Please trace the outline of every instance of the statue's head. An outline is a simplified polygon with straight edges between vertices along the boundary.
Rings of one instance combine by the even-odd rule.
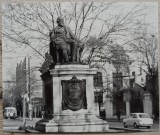
[[[63,17],[58,17],[57,20],[58,25],[63,26],[64,26],[64,21]]]

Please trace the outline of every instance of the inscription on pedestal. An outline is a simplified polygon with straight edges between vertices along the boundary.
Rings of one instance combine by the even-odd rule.
[[[61,81],[62,87],[62,110],[71,109],[69,110],[76,111],[82,109],[87,109],[86,92],[86,80],[82,79],[84,80],[78,80],[74,75],[71,80],[63,80]]]

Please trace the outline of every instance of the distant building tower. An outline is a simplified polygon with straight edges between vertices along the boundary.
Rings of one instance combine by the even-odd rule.
[[[26,72],[27,70],[26,57],[24,60],[19,63],[17,63],[16,72],[16,88],[14,94],[14,98],[15,104],[14,106],[16,107],[18,116],[22,116],[23,111],[22,107],[23,109],[23,104],[22,95],[24,95],[24,93],[27,93],[27,76]]]

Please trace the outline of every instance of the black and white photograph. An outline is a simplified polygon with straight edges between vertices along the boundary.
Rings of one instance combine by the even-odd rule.
[[[118,133],[147,132],[154,132],[159,131],[159,95],[158,62],[158,2],[75,2],[59,2],[48,1],[44,2],[2,3],[2,68],[3,123],[3,132],[37,133],[41,134],[52,133]]]

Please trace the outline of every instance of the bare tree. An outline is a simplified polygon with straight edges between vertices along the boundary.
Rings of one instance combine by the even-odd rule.
[[[134,32],[134,36],[139,37],[139,40],[135,41],[137,42],[132,42],[131,45],[134,50],[137,54],[137,60],[139,63],[139,69],[146,73],[146,91],[150,92],[152,94],[153,108],[153,113],[155,117],[155,119],[157,119],[159,115],[159,103],[158,105],[159,98],[158,81],[158,44],[157,35],[155,32],[154,34],[149,32],[147,29],[147,27],[143,25],[143,26],[139,24],[138,28]]]
[[[143,8],[140,9],[138,8],[139,4],[134,7],[127,13],[124,15],[115,15],[110,17],[110,18],[103,20],[105,22],[100,26],[101,30],[98,36],[96,37],[91,37],[87,40],[86,44],[86,48],[84,52],[83,51],[84,57],[87,52],[88,56],[89,57],[85,57],[85,59],[91,67],[95,65],[95,63],[93,62],[96,55],[100,55],[106,57],[107,60],[111,59],[110,55],[110,51],[109,51],[112,46],[114,46],[113,41],[117,43],[120,39],[122,43],[121,46],[127,45],[131,42],[135,41],[139,37],[136,37],[128,38],[129,33],[134,29],[136,20],[137,21],[139,21],[141,20],[141,16],[145,15],[144,11],[146,10]],[[105,28],[105,32],[104,30]],[[126,38],[127,36],[127,40]]]
[[[53,2],[54,3],[31,3],[21,4],[23,3],[15,4],[7,4],[3,6],[3,13],[4,17],[3,22],[3,36],[4,42],[8,51],[15,51],[16,48],[31,48],[40,57],[43,62],[44,55],[49,49],[49,32],[55,27],[56,23],[56,18],[59,16],[63,16],[65,19],[65,23],[71,27],[75,34],[79,39],[85,43],[85,48],[81,56],[83,60],[91,67],[95,67],[99,64],[94,61],[97,55],[101,55],[103,57],[100,59],[105,59],[109,62],[118,59],[113,57],[114,52],[111,52],[111,50],[116,52],[118,48],[117,49],[114,43],[121,41],[121,46],[127,45],[140,38],[138,37],[132,37],[128,38],[128,35],[132,32],[136,25],[135,22],[141,21],[146,13],[144,7],[140,7],[140,3],[136,5],[131,9],[127,12],[122,14],[121,12],[111,14],[110,10],[115,10],[114,6],[117,4],[113,2],[103,2],[99,3],[95,2],[77,3],[65,3],[67,4],[57,3]],[[116,54],[118,57],[124,54]],[[103,67],[105,63],[99,66]]]
[[[48,51],[49,37],[49,33],[55,26],[57,16],[64,16],[66,24],[72,26],[71,30],[72,29],[79,39],[80,38],[84,43],[96,32],[97,39],[101,41],[101,40],[105,41],[105,45],[109,45],[111,40],[117,40],[117,37],[121,38],[126,36],[128,32],[127,31],[131,29],[133,24],[132,22],[136,19],[140,19],[139,17],[145,13],[143,8],[138,8],[139,4],[134,7],[127,13],[123,15],[120,13],[116,15],[112,14],[107,14],[107,11],[113,10],[116,3],[111,2],[109,3],[105,2],[101,3],[92,2],[82,3],[68,3],[65,5],[61,3],[57,3],[48,3],[44,4],[40,3],[34,4],[36,3],[21,4],[23,3],[15,4],[7,4],[3,6],[3,17],[4,15],[3,24],[3,36],[4,42],[8,50],[15,51],[15,48],[30,48],[40,56],[40,58],[44,58],[44,52]],[[93,53],[97,52],[101,53],[104,48],[103,46],[98,45],[95,47],[90,48],[86,47],[87,51],[84,51],[82,57],[88,55],[89,60]],[[96,28],[98,24],[98,34]],[[12,46],[8,45],[12,43]]]
[[[3,85],[3,103],[4,101],[3,107],[5,108],[6,107],[13,106],[14,99],[13,98],[14,93],[15,89],[15,87],[14,82],[10,81],[5,81]]]
[[[35,73],[36,69],[37,68],[33,68],[29,71],[25,71],[25,75],[26,75],[30,74],[30,78],[26,79],[26,81],[24,81],[24,77],[27,77],[22,73],[18,76],[9,71],[8,72],[8,76],[10,76],[10,79],[8,80],[3,81],[4,86],[3,87],[4,106],[4,107],[13,106],[17,108],[18,114],[20,116],[22,115],[23,109],[22,110],[23,98],[24,94],[27,94],[22,92],[25,92],[22,90],[26,88],[28,91],[28,87],[30,87],[31,94],[35,95],[35,91],[38,89],[41,89],[41,83],[38,83],[42,81],[38,79],[37,78]],[[30,84],[28,83],[27,79],[30,79]],[[17,84],[15,83],[19,81],[19,83]],[[17,71],[20,72],[22,71]]]
[[[106,87],[105,85],[101,90],[99,95],[99,99],[103,98],[101,96],[102,93],[107,93],[107,95],[113,98],[113,102],[116,108],[115,107],[117,118],[120,122],[120,117],[124,108],[123,97],[123,91],[121,91],[121,90],[123,86],[122,81],[120,81],[124,78],[122,77],[129,76],[129,68],[130,62],[129,57],[126,53],[126,52],[122,46],[116,44],[114,45],[109,47],[108,50],[110,52],[108,56],[109,57],[99,57],[102,58],[98,61],[101,61],[103,59],[107,59],[105,60],[107,61],[102,64],[97,63],[91,64],[95,67],[103,71],[103,74],[107,74],[108,73],[105,68],[105,66],[104,64],[109,61],[112,65],[115,70],[115,73],[113,69],[114,76],[113,74],[113,81],[111,82],[112,79],[111,78],[106,78],[106,80],[102,82],[106,83]],[[112,90],[109,86],[112,82],[112,85],[114,82],[113,88]],[[100,109],[101,100],[99,102],[99,107]],[[124,71],[125,71],[125,76],[124,74],[120,74]],[[95,58],[93,57],[92,57],[93,59]],[[92,41],[94,41],[93,39]],[[107,77],[107,75],[105,76]]]
[[[129,57],[126,53],[123,47],[122,47],[118,45],[114,46],[116,47],[112,47],[111,51],[112,55],[113,56],[111,56],[113,60],[112,59],[112,63],[115,68],[115,76],[113,76],[116,81],[115,85],[116,87],[114,91],[113,89],[113,96],[115,100],[116,110],[117,119],[120,121],[121,114],[121,110],[123,106],[121,100],[122,99],[123,101],[123,92],[119,90],[122,89],[123,85],[121,81],[123,78],[123,74],[121,74],[123,70],[129,75]]]

